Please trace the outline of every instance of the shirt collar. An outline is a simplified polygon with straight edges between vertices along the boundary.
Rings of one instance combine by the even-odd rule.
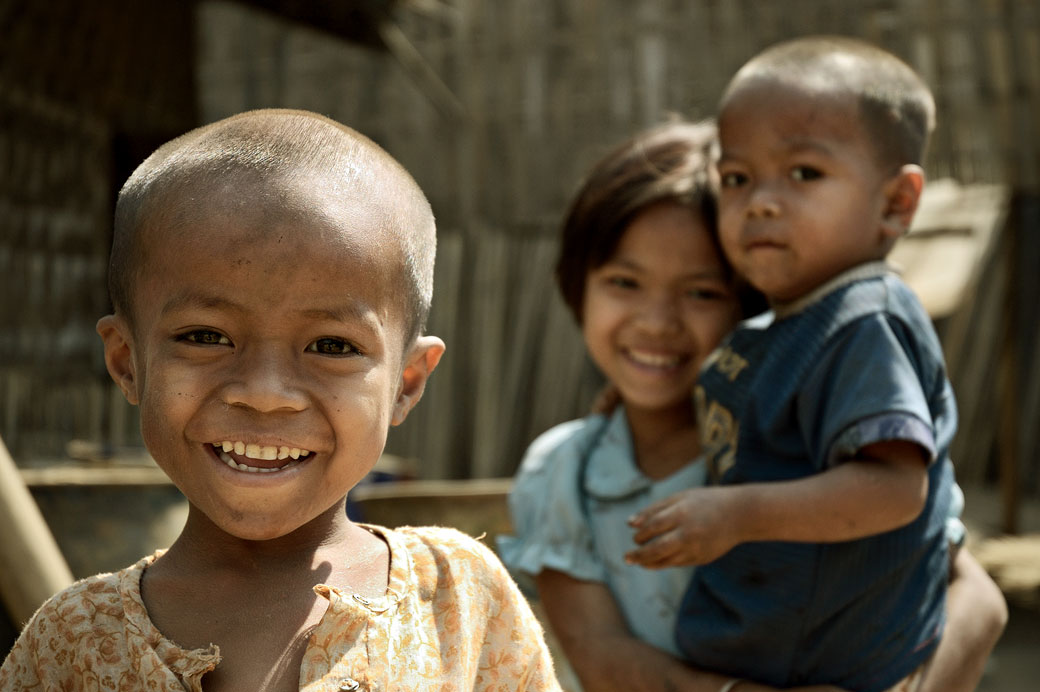
[[[823,299],[827,295],[850,284],[866,279],[879,278],[887,274],[895,273],[895,269],[885,261],[881,260],[857,265],[841,273],[818,287],[806,295],[789,302],[779,303],[774,303],[772,309],[776,319],[783,319],[803,311],[807,308]]]
[[[601,499],[615,499],[625,497],[647,489],[651,484],[651,480],[639,471],[634,462],[634,453],[631,435],[623,406],[618,405],[613,412],[596,444],[591,451],[585,471],[583,486],[589,496]]]

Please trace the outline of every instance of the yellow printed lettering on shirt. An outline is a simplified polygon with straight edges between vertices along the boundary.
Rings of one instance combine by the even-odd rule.
[[[739,424],[729,409],[714,401],[708,402],[705,390],[699,384],[695,389],[695,403],[699,420],[702,451],[706,457],[710,481],[716,484],[735,462],[738,438]]]
[[[714,366],[732,382],[739,376],[740,372],[748,366],[748,361],[734,351],[728,345],[719,352]]]

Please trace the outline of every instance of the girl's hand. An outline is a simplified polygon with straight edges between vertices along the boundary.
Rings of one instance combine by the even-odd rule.
[[[631,518],[628,524],[636,530],[633,539],[641,547],[626,553],[625,558],[627,562],[654,569],[678,566],[706,564],[720,557],[741,542],[738,526],[740,489],[737,485],[728,487],[694,488],[683,491],[652,505]]]

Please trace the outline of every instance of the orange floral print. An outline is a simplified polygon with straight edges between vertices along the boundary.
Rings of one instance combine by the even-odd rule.
[[[559,690],[541,628],[516,586],[494,554],[481,543],[452,529],[427,527],[390,530],[372,526],[390,545],[391,563],[388,591],[382,599],[367,599],[321,583],[314,590],[330,602],[326,613],[311,635],[300,671],[300,689],[309,692],[331,692],[348,688],[364,692],[407,690],[543,692]],[[205,675],[221,663],[218,646],[186,651],[161,635],[149,618],[140,595],[140,576],[161,551],[117,573],[99,575],[78,582],[46,602],[28,623],[0,670],[0,689],[53,692],[108,691],[203,692]]]

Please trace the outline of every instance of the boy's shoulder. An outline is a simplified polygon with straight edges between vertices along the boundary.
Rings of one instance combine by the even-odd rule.
[[[126,591],[131,582],[136,590],[142,571],[156,556],[149,556],[120,571],[95,575],[80,580],[54,595],[39,608],[26,625],[4,664],[0,680],[5,686],[13,681],[35,679],[42,671],[51,677],[73,670],[75,663],[84,656],[92,657],[100,667],[113,664],[125,654],[126,633],[131,624],[134,599]]]
[[[392,529],[380,529],[391,545],[392,560],[399,558],[407,562],[407,579],[411,584],[397,583],[391,578],[390,591],[414,592],[423,601],[442,601],[455,603],[461,608],[499,607],[503,604],[515,601],[519,593],[509,573],[493,550],[480,540],[454,528],[439,526],[405,526]]]
[[[96,621],[100,619],[122,619],[126,609],[124,589],[126,583],[136,575],[138,583],[144,568],[155,557],[151,556],[117,572],[103,573],[81,579],[48,599],[36,612],[27,626],[43,630],[53,629],[61,630],[66,637],[78,630],[91,631],[97,628]]]
[[[453,570],[465,570],[475,574],[493,572],[500,566],[498,559],[491,549],[480,540],[454,528],[442,526],[404,526],[393,529],[382,529],[387,538],[397,545],[392,545],[393,552],[402,551],[406,554],[417,579],[421,584],[427,575],[423,573],[431,568],[438,569],[448,566]]]

